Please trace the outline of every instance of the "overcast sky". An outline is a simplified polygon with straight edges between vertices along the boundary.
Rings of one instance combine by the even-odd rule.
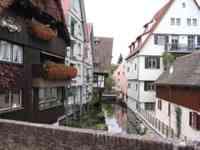
[[[158,10],[161,7],[168,1],[166,0],[112,0],[85,0],[85,4],[86,10],[87,21],[93,23],[94,25],[94,32],[95,36],[105,36],[112,37],[114,38],[113,57],[113,63],[116,63],[121,52],[125,58],[128,54],[128,50],[129,52],[128,46],[130,42],[134,41],[137,35],[143,31],[142,28],[144,24],[151,20],[153,16]]]

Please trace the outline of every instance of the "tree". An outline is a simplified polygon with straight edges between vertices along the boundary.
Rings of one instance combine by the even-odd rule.
[[[170,53],[166,52],[162,55],[163,61],[164,69],[167,70],[175,60],[177,58],[175,56]]]
[[[123,61],[123,57],[121,53],[120,54],[120,55],[118,59],[118,62],[116,63],[121,64]]]

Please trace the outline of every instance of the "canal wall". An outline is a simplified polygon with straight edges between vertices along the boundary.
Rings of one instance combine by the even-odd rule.
[[[4,120],[0,120],[0,150],[194,150],[194,148],[190,146],[186,147],[182,147],[168,142],[162,141],[146,140],[142,140],[141,137],[133,136],[116,136],[101,132],[92,130],[79,129],[63,127],[59,127],[50,125],[32,124],[28,123],[12,121]]]

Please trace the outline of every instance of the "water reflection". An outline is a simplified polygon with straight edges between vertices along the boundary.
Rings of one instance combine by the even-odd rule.
[[[127,108],[128,107],[123,107],[116,104],[105,104],[103,105],[103,109],[105,116],[105,121],[108,128],[108,132],[110,133],[119,134],[138,134],[138,129],[140,125],[140,121],[137,118],[134,113],[130,112]]]

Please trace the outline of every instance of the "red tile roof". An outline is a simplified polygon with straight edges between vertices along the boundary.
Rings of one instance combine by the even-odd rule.
[[[153,32],[159,24],[164,16],[167,12],[170,7],[175,0],[169,0],[154,16],[150,22],[149,22],[144,25],[145,29],[145,31],[139,36],[137,36],[142,38],[146,35],[148,36],[144,39],[145,40],[139,43],[137,37],[136,41],[132,42],[130,46],[129,45],[130,51],[130,53],[126,59],[127,60],[138,53],[144,46],[147,42],[150,37],[153,33]],[[135,50],[133,50],[130,48],[134,45],[132,44],[138,43],[138,46],[133,49]],[[200,9],[200,7],[197,1],[198,0],[194,0],[195,3],[198,8]],[[147,29],[150,24],[152,24],[151,28],[147,30]]]

